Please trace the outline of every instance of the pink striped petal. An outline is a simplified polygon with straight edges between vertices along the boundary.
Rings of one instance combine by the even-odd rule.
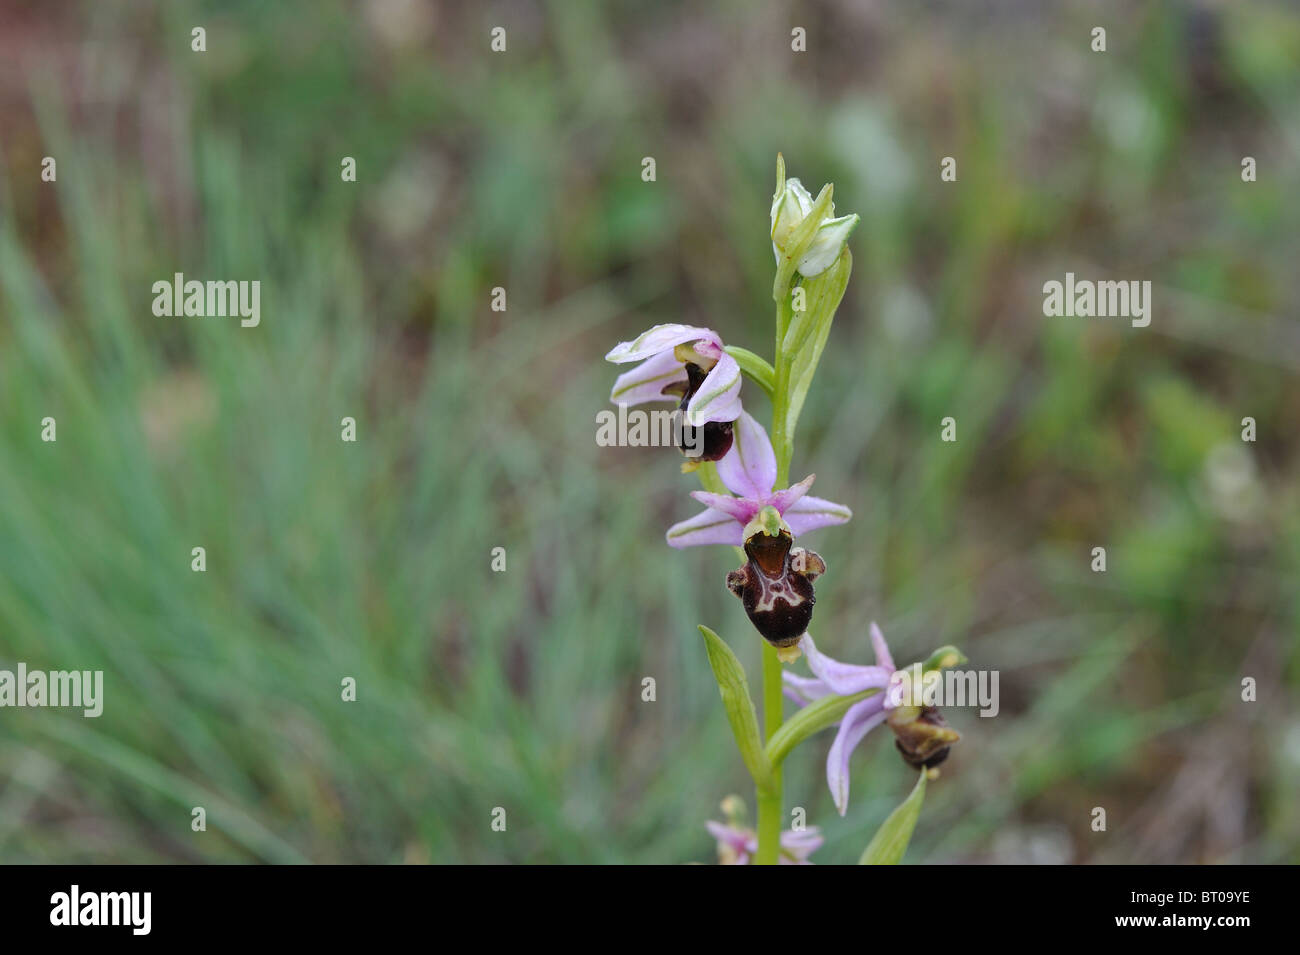
[[[710,508],[729,514],[742,525],[748,524],[757,512],[759,508],[755,501],[701,491],[692,491],[691,497]]]
[[[885,688],[894,672],[892,667],[857,665],[849,664],[834,660],[818,651],[811,636],[805,634],[799,645],[807,658],[810,669],[836,694],[850,695],[874,688]],[[881,696],[877,694],[869,699]]]
[[[812,485],[815,479],[815,474],[807,476],[803,481],[790,487],[774,493],[768,502],[783,514],[792,506],[805,495]]]
[[[686,383],[687,375],[684,366],[669,349],[651,357],[635,368],[618,376],[611,391],[610,400],[616,404],[635,405],[655,401],[680,401],[680,397],[663,393],[663,387],[677,382]]]
[[[852,516],[851,510],[844,506],[824,499],[806,495],[796,500],[782,515],[791,529],[792,534],[797,537],[812,530],[822,527],[846,523]]]
[[[832,694],[830,689],[821,679],[799,676],[792,673],[788,670],[783,670],[782,674],[784,694],[801,707],[820,698]]]
[[[692,518],[678,523],[669,528],[666,535],[667,543],[674,548],[712,544],[739,546],[743,543],[743,527],[730,515],[710,508]]]
[[[847,810],[850,781],[849,759],[853,751],[870,731],[885,719],[885,714],[881,709],[880,695],[876,695],[854,705],[846,713],[828,755],[827,764],[827,781],[836,807],[840,815],[844,816]]]
[[[891,654],[880,629],[876,623],[872,622],[870,629],[870,637],[874,651],[877,665],[894,672],[896,668]]]
[[[735,494],[758,501],[765,502],[772,490],[777,471],[775,454],[767,434],[760,424],[748,413],[742,412],[735,421],[732,449],[717,463],[718,473],[726,486]]]
[[[661,324],[651,328],[634,340],[620,343],[605,356],[608,361],[616,363],[623,363],[640,360],[670,349],[679,344],[702,340],[706,340],[717,344],[721,341],[717,333],[710,329],[678,324]]]
[[[741,372],[737,360],[724,352],[706,376],[688,405],[686,415],[688,423],[697,427],[714,421],[734,421],[741,412],[739,397],[741,385]]]

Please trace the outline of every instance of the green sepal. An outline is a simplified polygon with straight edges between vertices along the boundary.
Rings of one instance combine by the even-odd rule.
[[[743,373],[760,386],[770,399],[773,395],[775,384],[775,372],[773,368],[765,359],[753,352],[738,346],[726,346],[724,350],[737,361]]]

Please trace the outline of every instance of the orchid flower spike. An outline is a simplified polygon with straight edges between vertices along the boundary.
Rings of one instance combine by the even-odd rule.
[[[632,341],[622,342],[606,355],[606,360],[616,363],[642,361],[639,366],[617,377],[609,399],[616,404],[633,405],[666,400],[678,401],[688,429],[702,429],[703,434],[683,434],[681,449],[700,461],[718,461],[729,451],[732,441],[732,423],[741,412],[740,392],[741,372],[737,360],[727,353],[718,334],[710,329],[678,324],[656,325]]]
[[[820,653],[810,636],[805,636],[799,644],[814,675],[810,678],[783,672],[785,694],[801,706],[828,695],[848,696],[875,689],[880,691],[852,705],[842,719],[827,758],[827,780],[835,805],[842,817],[847,811],[850,775],[848,758],[868,733],[883,722],[887,722],[895,734],[897,747],[904,760],[915,768],[934,768],[947,758],[951,744],[960,740],[960,734],[948,727],[936,707],[909,705],[901,684],[912,676],[905,671],[897,671],[888,647],[878,626],[872,622],[869,635],[877,658],[874,666],[856,665],[839,662]],[[938,665],[951,665],[965,660],[949,647]]]
[[[727,586],[741,599],[747,614],[759,633],[789,661],[799,656],[795,648],[811,620],[815,597],[812,581],[827,569],[820,555],[792,545],[795,536],[816,528],[848,521],[852,514],[847,507],[807,495],[815,476],[780,491],[772,490],[777,476],[776,456],[766,433],[751,415],[742,412],[736,421],[732,450],[716,465],[721,480],[736,496],[697,491],[691,495],[706,506],[706,511],[669,529],[666,540],[673,548],[714,543],[743,546],[748,563],[727,575]]]

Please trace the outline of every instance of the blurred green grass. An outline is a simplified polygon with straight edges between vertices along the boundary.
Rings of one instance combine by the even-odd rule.
[[[0,665],[105,670],[105,715],[7,709],[0,720],[0,858],[6,861],[649,862],[711,859],[704,823],[727,792],[747,792],[694,624],[714,626],[757,677],[757,640],[723,584],[729,551],[670,552],[662,529],[694,510],[672,453],[595,447],[594,424],[616,370],[599,359],[611,344],[661,320],[713,325],[730,341],[769,352],[771,257],[765,234],[775,152],[812,187],[833,179],[840,210],[860,212],[855,275],[803,419],[793,470],[856,511],[853,523],[812,540],[831,568],[819,586],[817,641],[837,657],[865,657],[867,624],[879,620],[901,663],[950,641],[1001,675],[1002,715],[949,714],[965,737],[929,794],[910,861],[1295,862],[1300,749],[1297,295],[1300,20],[1286,6],[1007,4],[990,20],[958,6],[824,4],[759,12],[743,4],[438,5],[387,3],[12,5],[2,32],[21,69],[3,81],[0,249]],[[786,797],[829,835],[817,861],[852,861],[909,784],[887,742],[855,755],[852,809],[837,818],[824,787],[825,736],[789,760]],[[1042,318],[1040,283],[1067,270],[1153,280],[1152,327]],[[150,285],[173,274],[262,280],[262,326],[152,316]],[[1111,24],[1108,54],[1089,54],[1085,37],[1100,16]],[[791,24],[809,28],[809,55],[787,52]],[[508,25],[509,53],[488,53],[488,28]],[[938,183],[941,156],[959,157],[959,183]],[[58,157],[58,185],[38,182],[42,155]],[[1259,703],[1239,703],[1241,677],[1259,680]],[[958,417],[958,443],[938,441],[940,418]],[[203,24],[209,53],[189,52],[189,28]],[[343,155],[358,158],[359,182],[338,181]],[[1260,181],[1240,183],[1244,154],[1259,159]],[[1242,416],[1259,421],[1258,444],[1239,442]],[[358,444],[338,440],[343,415],[358,419]],[[1109,550],[1105,577],[1087,570],[1097,544]],[[190,807],[207,807],[208,832],[190,832]],[[1107,808],[1110,832],[1090,832],[1092,806]],[[657,157],[658,182],[640,181],[641,156]],[[340,702],[341,677],[357,678],[358,703]],[[39,441],[44,416],[58,418],[58,443]],[[207,573],[189,571],[194,545],[207,547]],[[508,312],[488,309],[496,285],[508,288]],[[640,701],[643,677],[657,679],[658,702]],[[507,548],[507,572],[489,570],[494,546]],[[489,828],[495,806],[508,810],[507,833]]]

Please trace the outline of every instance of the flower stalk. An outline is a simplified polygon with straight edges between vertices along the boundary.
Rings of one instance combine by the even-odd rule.
[[[831,205],[831,187],[827,185],[805,221],[795,228],[789,248],[777,248],[778,268],[774,292],[776,299],[773,381],[771,395],[773,409],[772,442],[777,464],[776,487],[788,486],[796,420],[791,420],[792,376],[796,360],[808,342],[807,335],[787,341],[793,323],[828,330],[848,280],[852,258],[842,238],[830,272],[840,294],[831,296],[821,295],[812,303],[806,287],[804,301],[808,314],[795,314],[793,290],[805,280],[794,269],[799,257],[813,239],[817,223]],[[779,761],[772,766],[771,777],[774,792],[758,794],[758,864],[776,864],[782,812],[782,779]],[[784,724],[782,663],[775,648],[765,642],[762,648],[762,676],[765,737],[770,745]],[[786,180],[783,156],[778,155],[777,190],[774,200],[773,235],[775,247],[779,227],[777,209],[790,193],[791,181]],[[816,366],[816,356],[807,368],[808,385]],[[800,408],[795,408],[793,419],[797,419]],[[853,216],[849,231],[858,218]]]
[[[822,843],[819,831],[802,827],[783,833],[783,763],[793,748],[816,733],[839,724],[827,758],[827,783],[840,816],[848,810],[850,754],[875,726],[888,726],[905,763],[921,771],[918,786],[877,835],[862,861],[892,863],[902,858],[919,810],[926,785],[959,737],[935,706],[919,705],[899,694],[927,672],[966,662],[954,647],[942,647],[910,674],[898,671],[878,626],[870,626],[875,665],[846,664],[820,653],[809,632],[816,600],[814,582],[828,571],[825,560],[801,543],[802,534],[851,520],[849,507],[809,494],[815,475],[789,483],[797,423],[853,268],[847,240],[860,219],[856,214],[836,217],[829,183],[814,198],[796,178],[787,179],[780,155],[771,212],[771,241],[776,263],[773,361],[739,346],[725,344],[714,329],[678,324],[658,325],[607,353],[609,362],[637,365],[619,376],[609,398],[622,405],[672,401],[688,426],[702,430],[703,450],[681,468],[697,475],[703,489],[690,494],[706,509],[669,527],[664,538],[672,548],[722,544],[732,546],[743,563],[724,580],[761,638],[761,721],[742,665],[730,645],[705,625],[699,628],[737,748],[754,782],[757,810],[756,827],[746,826],[737,796],[723,802],[727,823],[706,823],[717,841],[720,861],[744,864],[809,864],[808,855]],[[742,405],[742,377],[767,394],[773,407],[770,435]],[[798,676],[782,665],[805,656],[813,677]],[[786,695],[801,707],[787,723],[783,717]]]
[[[766,790],[760,786],[756,791],[758,811],[758,850],[756,856],[756,864],[776,864],[778,860],[780,835],[783,812],[782,793],[783,788],[781,767],[771,765],[769,760],[769,784]],[[764,642],[761,649],[762,657],[763,697],[765,740],[770,741],[781,728],[783,721],[782,665],[773,646]]]
[[[773,412],[772,434],[777,466],[776,486],[787,486],[793,449],[784,427],[788,411],[789,360],[781,348],[790,315],[789,290],[776,305],[776,348],[772,398]],[[777,864],[783,809],[783,788],[781,767],[777,765],[771,769],[771,792],[757,792],[758,828],[758,848],[755,859],[757,864]],[[783,688],[782,665],[775,648],[765,641],[761,648],[765,741],[770,742],[783,725]],[[779,179],[783,179],[784,165],[780,159]]]

